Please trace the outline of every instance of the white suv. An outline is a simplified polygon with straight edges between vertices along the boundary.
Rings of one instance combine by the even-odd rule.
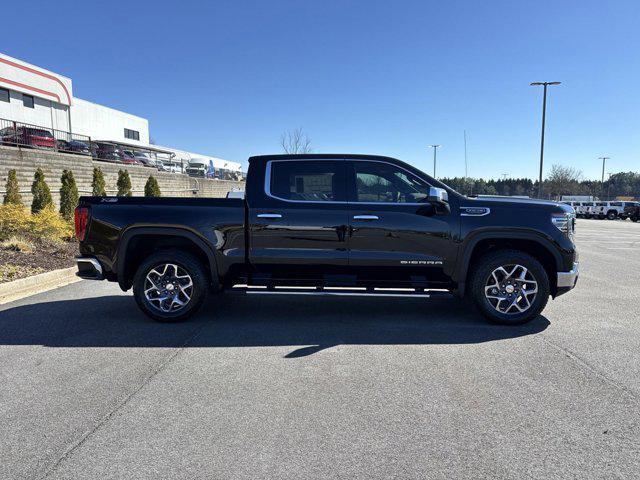
[[[576,211],[576,216],[584,218],[590,218],[593,216],[595,207],[595,202],[575,202],[577,206],[573,207]]]

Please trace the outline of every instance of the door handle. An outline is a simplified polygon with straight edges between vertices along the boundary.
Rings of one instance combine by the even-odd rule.
[[[257,218],[269,219],[273,219],[282,218],[282,216],[281,214],[271,213],[266,213],[262,214],[259,214],[258,213]]]
[[[355,220],[379,220],[379,217],[376,215],[356,215],[352,218]]]

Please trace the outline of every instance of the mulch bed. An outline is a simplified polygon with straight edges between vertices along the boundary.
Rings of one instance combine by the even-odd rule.
[[[7,282],[39,273],[65,268],[71,267],[75,265],[74,257],[78,254],[78,245],[76,241],[53,242],[43,240],[35,242],[33,252],[27,253],[0,248],[0,283]]]

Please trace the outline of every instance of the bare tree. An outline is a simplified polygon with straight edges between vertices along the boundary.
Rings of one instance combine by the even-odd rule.
[[[308,153],[312,152],[311,145],[311,139],[304,133],[302,128],[298,128],[294,130],[285,132],[281,136],[280,143],[284,152],[288,154],[295,154]]]
[[[559,198],[563,195],[574,194],[579,190],[579,184],[582,178],[582,172],[572,167],[566,167],[558,165],[553,165],[551,171],[545,181],[545,189],[551,194]]]

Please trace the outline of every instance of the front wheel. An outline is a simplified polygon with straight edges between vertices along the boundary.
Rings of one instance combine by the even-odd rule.
[[[471,274],[470,283],[470,294],[476,306],[484,316],[492,322],[504,325],[516,325],[528,322],[537,316],[545,307],[550,293],[549,280],[546,272],[540,262],[530,255],[518,250],[502,250],[487,254],[479,259]]]
[[[617,217],[617,212],[613,211],[609,211],[607,214],[607,219],[610,220],[615,220]]]
[[[195,314],[202,304],[206,296],[208,282],[206,273],[200,261],[195,257],[185,252],[178,250],[167,250],[155,253],[145,259],[136,272],[133,284],[134,297],[141,310],[148,316],[160,322],[175,322],[185,320]]]

